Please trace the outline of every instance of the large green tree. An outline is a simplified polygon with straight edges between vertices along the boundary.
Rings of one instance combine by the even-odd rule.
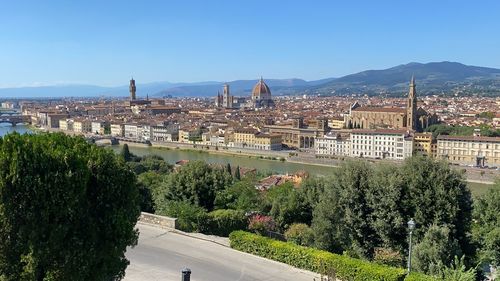
[[[500,266],[500,188],[500,181],[498,181],[495,186],[477,200],[474,206],[474,221],[473,232],[476,243],[479,245],[479,252],[481,260],[492,264],[497,267]]]
[[[471,208],[472,200],[463,175],[452,169],[444,162],[422,157],[415,157],[406,161],[402,167],[390,166],[373,167],[362,161],[347,162],[338,169],[323,187],[324,191],[314,209],[312,226],[315,237],[315,246],[339,253],[346,251],[351,255],[368,258],[372,257],[375,247],[381,247],[399,251],[402,256],[406,256],[408,234],[406,223],[411,217],[418,223],[414,235],[414,241],[420,241],[431,225],[448,227],[450,240],[457,241],[460,252],[466,254],[467,258],[473,257],[474,252],[470,242]],[[444,265],[450,261],[442,261]]]
[[[404,188],[408,199],[400,203],[409,208],[405,218],[412,217],[417,223],[417,227],[414,232],[416,239],[422,238],[427,231],[430,225],[442,226],[446,225],[450,231],[450,239],[457,240],[462,252],[469,258],[474,255],[474,251],[471,245],[470,237],[472,216],[472,199],[470,191],[466,183],[464,175],[454,169],[451,169],[446,162],[433,160],[426,157],[412,157],[406,161],[401,170],[402,175],[404,178]]]
[[[153,192],[153,196],[155,204],[155,210],[160,213],[164,213],[168,208],[167,204],[171,201],[186,201],[203,208],[209,211],[213,210],[215,202],[216,195],[227,187],[232,184],[232,176],[220,168],[214,167],[202,161],[193,161],[183,166],[175,173],[170,174],[166,180]]]
[[[1,139],[0,144],[0,279],[11,280],[116,280],[123,278],[128,262],[124,254],[127,247],[137,244],[138,233],[134,228],[139,215],[138,192],[134,174],[127,169],[123,161],[118,159],[113,152],[87,143],[81,138],[68,137],[62,134],[44,134],[28,135],[10,134]]]

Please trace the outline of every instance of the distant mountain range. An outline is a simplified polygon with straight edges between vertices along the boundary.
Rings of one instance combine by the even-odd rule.
[[[369,70],[337,78],[330,78],[312,81],[307,81],[300,79],[264,79],[275,95],[313,94],[318,95],[367,94],[400,94],[406,90],[411,76],[415,76],[419,93],[423,94],[442,93],[480,93],[500,96],[500,69],[464,65],[456,62],[432,62],[430,63],[409,63],[382,70]],[[62,85],[56,86],[9,88],[0,89],[0,97],[16,97],[20,98],[31,97],[97,97],[101,96],[112,97],[123,97],[128,96],[128,85],[116,87],[104,87],[89,85]],[[143,97],[147,95],[154,97],[168,96],[185,97],[204,97],[215,96],[222,88],[223,82],[207,81],[208,82],[186,83],[156,82],[143,84],[137,83],[137,95]],[[257,80],[239,80],[228,82],[233,94],[239,96],[249,95],[253,87],[257,82]]]

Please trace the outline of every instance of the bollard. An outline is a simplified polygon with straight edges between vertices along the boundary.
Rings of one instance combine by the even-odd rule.
[[[182,280],[180,281],[190,281],[191,270],[188,268],[186,268],[182,270]]]

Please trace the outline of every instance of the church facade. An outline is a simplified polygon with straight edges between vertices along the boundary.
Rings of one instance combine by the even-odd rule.
[[[349,114],[345,116],[345,123],[347,128],[352,129],[405,129],[409,131],[422,131],[429,126],[438,122],[437,114],[430,114],[423,109],[417,107],[417,97],[415,79],[412,77],[410,84],[406,108],[382,107],[366,107],[360,106],[357,102],[352,105],[349,111]]]

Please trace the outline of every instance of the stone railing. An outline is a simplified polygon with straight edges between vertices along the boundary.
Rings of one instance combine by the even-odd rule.
[[[140,222],[159,226],[163,228],[173,229],[177,229],[177,219],[148,213],[142,211],[139,220]]]

